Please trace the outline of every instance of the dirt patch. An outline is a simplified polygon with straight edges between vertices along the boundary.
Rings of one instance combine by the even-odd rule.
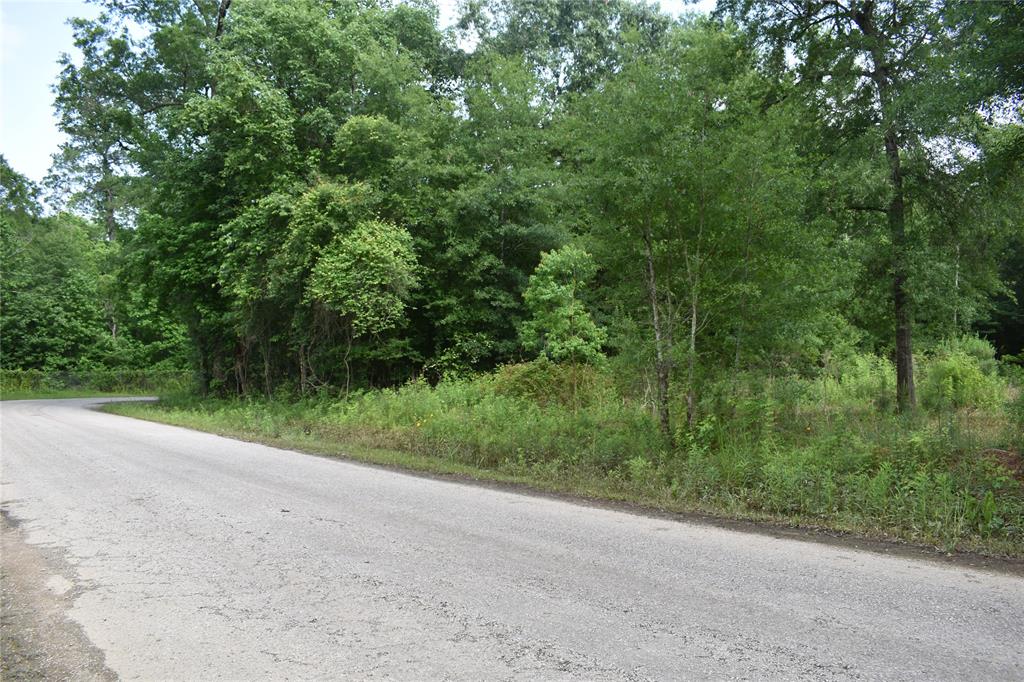
[[[25,542],[22,532],[4,510],[0,514],[0,602],[0,677],[6,682],[14,680],[69,680],[100,681],[117,680],[116,675],[105,666],[103,654],[91,644],[79,625],[66,617],[76,591],[74,582],[55,568],[53,561],[45,556],[42,550]]]
[[[1024,482],[1024,457],[1019,452],[994,448],[990,448],[983,451],[980,455],[994,460],[1010,472],[1013,477],[1019,481]]]

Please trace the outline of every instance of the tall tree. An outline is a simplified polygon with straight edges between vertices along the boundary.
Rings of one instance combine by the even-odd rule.
[[[928,144],[948,144],[957,131],[956,121],[976,109],[996,88],[991,86],[986,93],[955,78],[968,72],[952,68],[970,47],[957,37],[967,16],[956,3],[936,3],[929,0],[784,0],[721,0],[718,13],[731,15],[749,27],[754,38],[766,48],[767,65],[777,72],[784,72],[791,57],[805,96],[816,108],[830,148],[836,159],[867,159],[879,165],[854,180],[853,199],[846,204],[849,209],[885,215],[887,253],[885,263],[894,328],[898,407],[910,411],[916,404],[913,359],[913,341],[916,297],[913,260],[919,232],[911,224],[914,205],[923,200],[922,188],[932,161]]]
[[[603,357],[602,347],[606,340],[606,331],[595,324],[585,303],[585,292],[596,274],[596,267],[590,254],[576,246],[568,245],[558,250],[544,253],[536,270],[531,276],[524,297],[530,318],[521,325],[520,334],[525,347],[556,361],[568,361],[574,364],[596,361]]]
[[[471,0],[464,5],[458,28],[477,45],[477,51],[522,59],[543,86],[542,92],[551,107],[564,95],[589,91],[640,52],[650,52],[658,46],[670,27],[671,20],[653,4],[631,0],[607,0],[600,2],[581,2],[574,0]]]
[[[737,34],[705,24],[682,28],[670,37],[668,47],[628,65],[598,92],[584,100],[575,128],[579,162],[585,170],[584,193],[591,198],[596,256],[608,272],[620,274],[619,293],[624,311],[647,308],[656,385],[658,418],[666,435],[673,434],[670,407],[673,373],[682,360],[686,422],[692,425],[697,414],[700,357],[722,352],[722,340],[732,336],[737,354],[745,331],[751,337],[755,329],[743,325],[771,314],[765,300],[793,301],[792,266],[797,258],[818,255],[818,240],[808,237],[808,223],[797,218],[806,183],[792,146],[790,113],[782,107],[765,110],[766,83],[755,74],[751,58]],[[808,296],[813,288],[803,289],[805,311],[817,310]],[[709,336],[718,339],[716,351],[703,347]]]

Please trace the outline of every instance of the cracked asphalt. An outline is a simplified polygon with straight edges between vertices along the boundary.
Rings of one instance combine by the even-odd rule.
[[[783,679],[1024,680],[1024,580],[1022,576],[635,514],[467,484],[414,476],[92,411],[94,399],[0,403],[4,526],[5,668],[15,646],[27,660],[46,661],[47,647],[80,652],[81,662],[58,661],[66,679],[280,680],[285,679]]]

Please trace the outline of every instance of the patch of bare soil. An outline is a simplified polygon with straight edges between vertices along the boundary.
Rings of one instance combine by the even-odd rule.
[[[16,680],[67,680],[100,681],[117,680],[116,675],[105,666],[103,654],[90,643],[79,625],[66,616],[74,595],[74,584],[55,570],[41,551],[25,542],[16,524],[4,513],[0,519],[0,678],[5,682]]]
[[[983,450],[982,456],[989,457],[995,460],[1010,472],[1013,477],[1020,481],[1024,482],[1024,458],[1019,452],[994,448]]]

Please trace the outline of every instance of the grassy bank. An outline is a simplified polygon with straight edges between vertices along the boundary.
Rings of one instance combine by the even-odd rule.
[[[542,362],[506,367],[493,374],[431,386],[418,381],[396,390],[373,391],[342,398],[260,401],[169,399],[158,405],[124,404],[111,408],[119,413],[325,454],[336,454],[414,469],[523,483],[546,490],[627,501],[658,508],[804,525],[953,548],[1024,557],[1024,494],[1019,467],[1024,407],[1018,389],[997,374],[972,373],[973,395],[965,404],[964,380],[945,381],[949,368],[937,362],[924,366],[922,392],[927,407],[911,417],[896,416],[875,403],[891,377],[891,367],[875,358],[838,377],[808,379],[737,376],[706,391],[698,424],[678,429],[672,447],[660,433],[647,405],[625,398],[612,370],[570,369]]]
[[[165,394],[187,390],[191,383],[191,373],[178,371],[130,370],[85,370],[63,371],[19,370],[0,370],[0,400],[134,396]]]

